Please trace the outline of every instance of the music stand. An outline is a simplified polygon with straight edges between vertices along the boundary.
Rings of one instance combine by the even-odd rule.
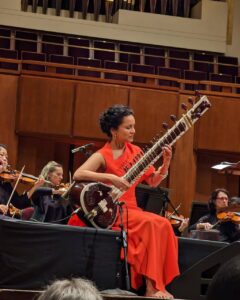
[[[219,164],[212,166],[212,168],[218,170],[218,173],[223,174],[239,175],[238,176],[240,175],[240,161],[239,161],[234,163],[228,162],[222,162]]]
[[[159,187],[155,187],[155,188],[148,186],[150,185],[143,184],[139,184],[136,188],[136,193],[137,203],[139,207],[146,211],[154,213],[160,215],[162,214],[163,206],[165,205],[166,195],[168,196],[169,192],[170,194],[170,189]]]
[[[240,176],[240,165],[240,161],[232,163],[230,162],[222,162],[218,164],[211,167],[213,169],[217,170],[219,174],[232,175]],[[240,195],[240,177],[239,178],[239,197]]]

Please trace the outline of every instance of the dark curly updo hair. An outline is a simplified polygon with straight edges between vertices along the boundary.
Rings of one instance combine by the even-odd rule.
[[[99,119],[100,127],[103,133],[107,134],[108,137],[112,138],[111,129],[118,129],[119,126],[122,122],[124,117],[131,115],[134,115],[133,110],[127,106],[119,104],[118,104],[109,108],[101,114]]]
[[[228,191],[226,189],[222,188],[218,188],[213,191],[209,200],[208,203],[210,214],[214,215],[216,212],[216,200],[218,196],[219,193],[221,192],[225,193],[228,197],[229,201],[230,199],[230,195]]]

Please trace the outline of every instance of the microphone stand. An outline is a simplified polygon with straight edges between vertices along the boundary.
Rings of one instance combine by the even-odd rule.
[[[120,222],[119,226],[121,230],[122,247],[123,247],[124,254],[124,258],[125,274],[126,290],[130,291],[130,282],[128,269],[127,254],[128,243],[127,238],[127,234],[123,224],[123,210],[122,206],[126,203],[122,202],[118,202],[118,201],[116,202],[119,208]]]
[[[179,215],[178,211],[176,209],[169,198],[166,192],[163,192],[163,206],[162,211],[162,215],[164,218],[166,214],[164,213],[166,213],[168,204],[170,205],[176,215]]]

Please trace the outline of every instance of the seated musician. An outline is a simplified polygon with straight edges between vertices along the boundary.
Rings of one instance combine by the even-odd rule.
[[[45,185],[36,189],[32,196],[32,201],[34,205],[35,210],[34,214],[33,219],[42,222],[51,222],[63,224],[66,224],[72,212],[72,208],[67,200],[60,196],[65,192],[65,189],[59,187],[63,178],[63,170],[62,165],[54,161],[50,161],[47,165],[45,165],[41,172],[40,177],[49,182],[43,184]]]
[[[174,208],[174,209],[172,212],[168,211],[162,211],[163,215],[169,220],[173,228],[175,235],[180,237],[181,236],[187,235],[187,230],[189,223],[189,218],[186,218],[178,212],[178,208]]]
[[[128,234],[128,261],[131,267],[131,284],[134,289],[138,289],[141,286],[143,277],[146,283],[146,296],[152,296],[161,299],[173,299],[173,297],[166,289],[166,285],[170,283],[179,273],[178,264],[178,250],[177,241],[170,223],[167,219],[155,214],[143,211],[136,205],[135,189],[136,185],[144,180],[150,185],[154,187],[158,185],[167,175],[172,153],[170,146],[163,146],[163,165],[156,169],[152,166],[146,169],[145,173],[141,176],[130,186],[130,183],[122,177],[126,172],[126,166],[133,164],[137,157],[141,156],[142,152],[140,148],[132,144],[135,132],[135,120],[133,111],[129,107],[122,105],[115,105],[101,114],[100,121],[100,125],[103,132],[109,137],[109,141],[99,151],[95,153],[81,166],[77,170],[74,175],[74,180],[82,180],[109,183],[119,189],[124,194],[120,197],[120,201],[124,201],[123,210],[123,222]],[[80,218],[78,214],[74,214],[69,221],[69,225],[79,226],[83,226],[83,222]],[[119,230],[120,219],[119,214],[113,226],[113,230]]]
[[[190,226],[189,230],[208,230],[215,229],[219,231],[220,237],[220,241],[228,242],[232,242],[237,240],[240,238],[240,234],[239,225],[234,223],[230,220],[226,221],[221,221],[217,216],[219,210],[229,207],[230,197],[229,193],[226,189],[220,188],[213,190],[210,198],[208,202],[209,210],[209,214],[206,215],[200,218],[194,225]]]
[[[173,224],[172,223],[174,231],[174,232],[176,236],[184,236],[187,231],[187,230],[189,223],[189,218],[183,218],[183,220],[181,222],[180,226],[177,226],[177,227]]]
[[[10,182],[4,178],[0,177],[0,214],[5,215],[9,213],[9,205],[7,205],[11,194],[12,194],[13,188],[14,185],[17,179],[17,175],[13,180],[13,182]],[[35,189],[38,187],[38,182],[26,193],[21,194],[23,195],[17,195],[19,194],[15,191],[12,198],[10,202],[10,204],[14,206],[14,208],[21,209],[23,209],[31,206],[31,203],[30,198]],[[8,153],[6,145],[0,144],[0,174],[2,174],[7,171],[8,161]]]

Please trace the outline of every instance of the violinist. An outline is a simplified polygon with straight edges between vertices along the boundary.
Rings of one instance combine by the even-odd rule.
[[[13,185],[16,181],[17,180],[17,176],[15,177],[12,183],[4,179],[0,179],[0,215],[4,215],[8,214],[9,210],[8,202],[13,190]],[[37,180],[36,183],[27,193],[23,193],[22,195],[17,195],[19,194],[15,191],[12,198],[10,203],[16,208],[19,209],[23,209],[31,206],[31,203],[30,198],[35,189],[38,187],[39,182]],[[6,145],[0,144],[0,175],[7,171],[8,161],[8,153]]]
[[[175,227],[173,223],[172,225],[176,236],[180,236],[184,235],[185,232],[189,224],[189,218],[186,218],[182,217],[184,218],[180,221],[180,225]]]
[[[181,236],[185,234],[187,230],[189,223],[189,218],[185,218],[184,216],[179,214],[177,210],[175,212],[171,212],[167,211],[165,212],[165,216],[170,222],[173,228],[174,232],[176,236]]]
[[[209,210],[209,214],[202,217],[194,225],[190,226],[189,230],[208,230],[215,229],[219,231],[220,237],[220,241],[228,242],[232,242],[237,240],[240,238],[240,234],[239,225],[231,221],[231,219],[224,221],[219,220],[218,216],[218,212],[225,208],[227,209],[229,207],[230,197],[229,193],[226,189],[218,188],[213,191],[210,198],[208,202]]]
[[[51,183],[44,183],[43,186],[36,189],[32,196],[32,201],[34,205],[35,209],[33,219],[42,222],[51,222],[63,224],[66,224],[72,212],[72,209],[68,201],[61,196],[65,193],[65,189],[61,188],[60,185],[63,178],[63,170],[62,165],[54,161],[50,161],[44,166],[39,177]]]

